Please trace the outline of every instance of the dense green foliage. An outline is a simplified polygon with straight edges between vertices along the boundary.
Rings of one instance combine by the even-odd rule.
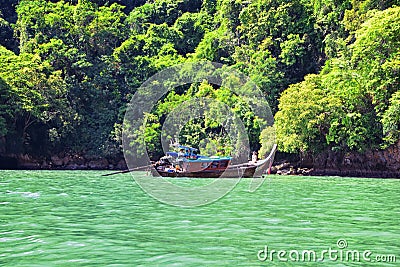
[[[353,41],[349,41],[338,56],[328,60],[319,75],[308,75],[303,82],[292,85],[282,94],[279,106],[280,111],[276,114],[277,134],[282,149],[289,152],[295,152],[320,151],[327,148],[346,151],[357,150],[361,151],[371,148],[385,147],[399,140],[399,113],[400,51],[400,6],[380,11],[374,10],[365,15],[365,20],[354,33]]]
[[[138,87],[147,79],[164,68],[183,62],[205,59],[226,64],[248,75],[261,89],[276,114],[278,141],[282,150],[289,152],[319,151],[325,149],[360,150],[373,146],[385,146],[398,140],[400,130],[399,101],[399,14],[398,1],[302,0],[287,1],[283,0],[151,0],[125,1],[77,0],[73,1],[19,0],[2,1],[0,15],[0,152],[8,154],[28,153],[46,155],[62,152],[84,153],[111,157],[119,154],[121,125],[126,106]],[[161,152],[158,139],[165,116],[174,107],[186,100],[200,95],[213,98],[225,103],[244,121],[253,151],[260,149],[260,139],[264,144],[262,154],[267,150],[271,127],[261,133],[259,123],[250,108],[239,98],[225,89],[204,83],[178,88],[163,99],[147,119],[146,140],[155,158]],[[221,154],[228,154],[232,148],[219,125],[206,116],[200,120],[194,120],[187,124],[179,138],[181,142]]]

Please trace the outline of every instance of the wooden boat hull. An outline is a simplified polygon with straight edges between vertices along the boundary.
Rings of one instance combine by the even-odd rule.
[[[157,170],[152,170],[152,174],[153,176],[172,177],[179,177],[198,178],[219,178],[223,172],[221,171],[208,172],[208,171],[188,172],[172,172]]]
[[[230,178],[251,178],[253,177],[256,170],[256,166],[247,166],[245,167],[228,167],[223,175],[223,177]]]
[[[171,172],[152,169],[152,176],[173,177],[177,177],[200,178],[248,178],[253,177],[256,170],[257,166],[248,166],[246,167],[236,167],[230,168],[229,166],[226,170],[212,171],[207,171],[207,170],[195,172]]]

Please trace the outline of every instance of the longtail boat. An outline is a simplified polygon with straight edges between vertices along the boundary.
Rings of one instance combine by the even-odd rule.
[[[199,155],[196,153],[198,149],[179,145],[180,152],[168,152],[150,169],[153,176],[171,177],[216,178],[222,177],[226,178],[253,177],[259,177],[269,169],[272,165],[277,146],[275,144],[268,157],[262,160],[233,165],[231,163],[231,157],[205,156]]]

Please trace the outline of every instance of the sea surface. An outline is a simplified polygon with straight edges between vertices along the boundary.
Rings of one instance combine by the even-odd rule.
[[[355,178],[283,176],[268,176],[260,188],[254,192],[248,192],[250,179],[242,179],[233,190],[217,201],[200,207],[184,208],[163,203],[145,193],[129,173],[103,177],[104,171],[0,171],[0,266],[322,266],[400,266],[400,180]],[[186,186],[202,186],[207,180],[182,178],[172,182]],[[136,176],[146,176],[145,172],[135,172]]]

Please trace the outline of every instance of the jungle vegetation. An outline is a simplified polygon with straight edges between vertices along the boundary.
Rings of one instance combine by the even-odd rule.
[[[361,151],[373,148],[384,148],[398,141],[400,132],[400,2],[396,0],[290,0],[119,0],[60,0],[2,0],[0,7],[0,154],[50,155],[62,152],[83,153],[105,157],[113,157],[121,154],[121,126],[127,105],[139,86],[154,74],[170,66],[188,61],[207,60],[224,64],[247,75],[258,85],[268,102],[275,117],[276,137],[281,151],[293,153],[317,153],[324,150]],[[157,157],[162,152],[158,140],[165,115],[180,103],[194,96],[210,97],[226,103],[243,121],[249,135],[252,150],[260,150],[260,141],[268,139],[272,129],[262,131],[256,117],[246,103],[224,88],[203,82],[178,88],[164,97],[148,117],[145,133],[152,157]],[[219,153],[229,153],[230,149],[219,125],[206,118],[191,121],[184,128],[180,138],[182,143],[199,147],[207,137]]]

